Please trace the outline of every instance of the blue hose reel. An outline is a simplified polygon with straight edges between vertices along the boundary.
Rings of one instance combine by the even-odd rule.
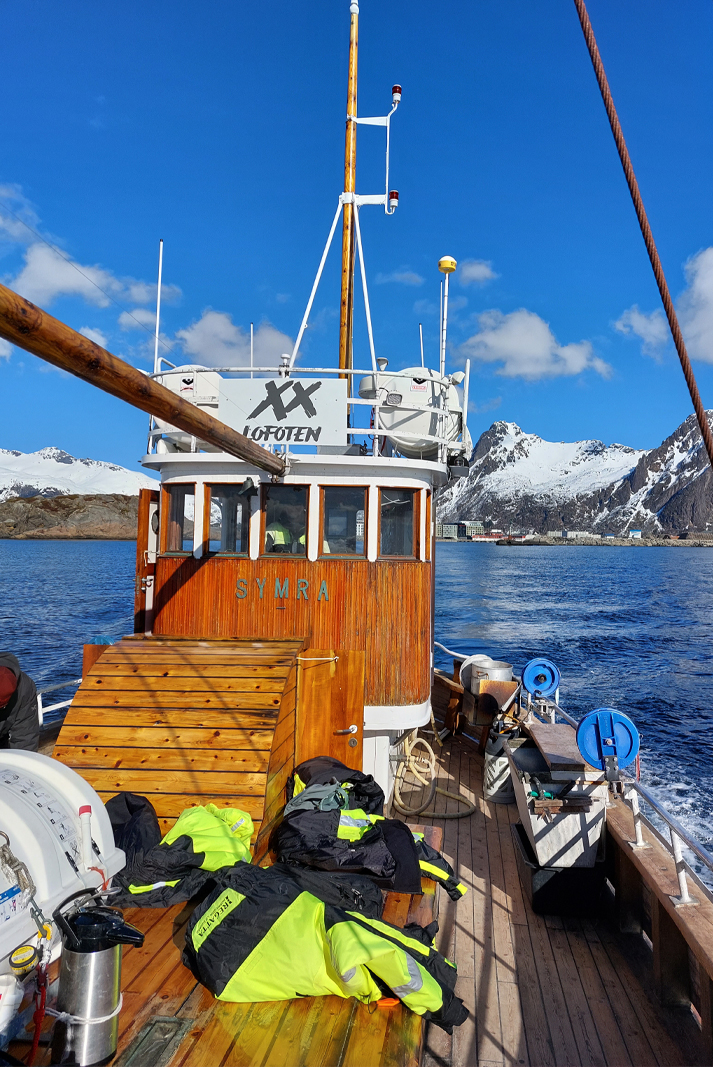
[[[637,728],[629,717],[615,709],[603,707],[591,712],[579,723],[576,734],[576,741],[580,752],[585,761],[595,768],[606,772],[607,781],[619,780],[619,771],[635,760],[640,748],[640,736]]]
[[[525,690],[537,699],[551,697],[555,695],[560,684],[560,671],[554,663],[543,657],[531,659],[522,670],[522,685]]]

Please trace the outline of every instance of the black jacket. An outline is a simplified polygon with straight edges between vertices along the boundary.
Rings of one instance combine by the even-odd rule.
[[[37,751],[39,744],[39,724],[36,686],[30,677],[22,672],[17,657],[10,652],[0,652],[0,667],[10,668],[18,679],[18,685],[6,708],[0,708],[0,748],[10,748]]]

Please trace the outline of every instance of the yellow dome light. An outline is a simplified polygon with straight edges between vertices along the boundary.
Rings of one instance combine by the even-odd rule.
[[[442,273],[447,274],[454,272],[456,270],[457,264],[456,260],[451,256],[443,256],[438,263],[438,268]]]

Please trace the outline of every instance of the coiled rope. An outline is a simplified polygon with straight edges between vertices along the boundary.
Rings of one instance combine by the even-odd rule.
[[[433,802],[437,794],[450,798],[466,806],[464,810],[446,813],[428,812],[429,816],[438,819],[458,819],[473,815],[477,806],[460,794],[443,789],[437,785],[437,776],[436,757],[431,745],[415,731],[403,740],[404,754],[400,759],[395,776],[393,802],[395,808],[402,815],[411,816],[423,813]],[[407,770],[428,790],[425,800],[415,808],[410,806],[403,800],[402,789],[405,784],[405,777]]]

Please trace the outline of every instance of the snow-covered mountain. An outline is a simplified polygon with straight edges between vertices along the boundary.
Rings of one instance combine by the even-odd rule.
[[[136,495],[141,488],[156,488],[158,483],[155,479],[104,461],[75,458],[57,447],[47,447],[28,455],[18,451],[0,449],[0,502],[15,497],[25,498],[39,496],[47,498],[76,494],[107,494]]]
[[[438,512],[440,520],[479,519],[500,527],[512,525],[542,533],[565,528],[617,533],[639,527],[646,533],[674,532],[685,529],[706,530],[706,522],[713,523],[713,481],[708,461],[693,414],[656,449],[641,451],[619,444],[605,445],[600,441],[550,443],[524,431],[514,423],[496,422],[478,440],[468,477],[454,483],[440,498]],[[713,425],[713,411],[707,412],[709,420]]]

